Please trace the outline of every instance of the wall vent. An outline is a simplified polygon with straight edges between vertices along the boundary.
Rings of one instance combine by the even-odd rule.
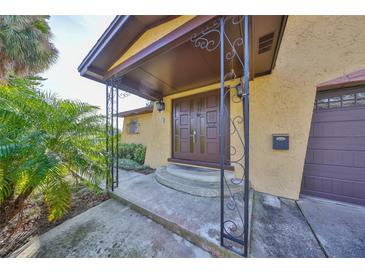
[[[273,44],[274,32],[273,32],[259,38],[259,41],[258,54],[261,54],[270,50],[271,50],[272,44]]]

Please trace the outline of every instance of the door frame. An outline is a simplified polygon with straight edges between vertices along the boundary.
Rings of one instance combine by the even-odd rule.
[[[218,104],[220,101],[219,92],[219,88],[211,89],[210,90],[193,94],[172,99],[171,102],[171,132],[170,130],[171,138],[171,157],[167,161],[171,162],[194,165],[215,168],[219,168],[220,166],[219,160],[216,162],[209,162],[194,160],[179,159],[174,157],[174,103],[176,100],[193,98],[199,95],[199,96],[215,92],[217,92],[218,96]],[[225,166],[224,168],[228,170],[234,170],[234,167],[230,163],[230,138],[225,138],[226,144],[225,150],[226,154],[225,158],[226,160]],[[228,113],[228,117],[226,117],[227,121],[228,128],[226,130],[226,134],[230,135],[231,122],[230,121],[230,94],[229,92],[225,98]],[[218,116],[217,122],[221,127],[220,120]],[[220,107],[219,110],[218,115],[220,111]]]

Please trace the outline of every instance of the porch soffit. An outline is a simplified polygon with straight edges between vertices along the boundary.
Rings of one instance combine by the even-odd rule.
[[[131,81],[135,84],[133,88],[138,91],[136,95],[144,97],[148,90],[155,94],[158,94],[158,98],[216,83],[219,82],[219,48],[210,52],[194,46],[190,39],[191,35],[201,29],[215,19],[215,17],[208,22],[201,26],[196,28],[188,33],[180,42],[159,52],[150,58],[148,58],[128,71],[130,67],[126,66],[124,71],[119,72],[122,77],[122,81]],[[275,53],[278,47],[282,30],[283,16],[253,16],[251,22],[250,34],[251,38],[251,49],[250,53],[251,61],[250,71],[251,79],[270,73],[274,65]],[[273,33],[273,43],[270,49],[263,53],[259,54],[259,38],[271,33]],[[236,38],[242,36],[242,25],[233,26],[227,25],[226,31],[232,42]],[[243,73],[237,59],[232,63],[226,59],[225,66],[227,73],[233,69],[237,77],[241,77]],[[236,46],[237,51],[243,53],[243,45]],[[229,45],[226,40],[224,48],[229,49]],[[139,93],[138,90],[143,90],[144,94]],[[210,37],[213,39],[218,39],[218,37]]]
[[[119,88],[147,99],[160,99],[168,95],[216,83],[219,81],[219,48],[211,52],[196,48],[190,40],[192,34],[201,30],[219,16],[180,16],[166,21],[146,31],[141,35],[111,63],[105,71],[89,69],[88,75],[82,75],[96,80],[92,74],[98,75],[99,81],[103,82],[112,77],[118,77]],[[250,71],[252,78],[270,73],[273,68],[285,26],[286,16],[252,16],[250,23],[251,51],[250,56],[251,60]],[[263,53],[259,54],[259,38],[271,33],[273,34],[273,42],[271,48]],[[229,26],[226,33],[233,39],[242,36],[242,25]],[[231,64],[227,60],[225,67],[227,72],[234,68],[237,77],[243,75],[237,60]],[[237,46],[237,51],[243,53],[243,46]],[[228,49],[228,41],[224,45]],[[160,30],[160,36],[156,30]]]
[[[140,51],[158,40],[167,34],[171,32],[180,26],[194,18],[196,16],[178,16],[178,17],[163,23],[147,30],[129,47],[126,51],[122,52],[120,58],[107,70],[109,71],[113,69]]]

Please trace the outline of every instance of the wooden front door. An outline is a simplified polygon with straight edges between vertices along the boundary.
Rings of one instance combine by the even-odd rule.
[[[220,128],[219,121],[219,92],[217,91],[210,92],[182,98],[173,101],[173,158],[178,159],[212,163],[218,163],[220,158],[219,153],[219,132]]]

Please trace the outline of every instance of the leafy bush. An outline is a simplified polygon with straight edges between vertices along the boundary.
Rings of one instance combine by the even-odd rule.
[[[141,170],[148,169],[148,166],[142,165],[133,160],[129,159],[121,158],[123,159],[119,159],[119,167],[126,170],[132,170],[137,171]]]
[[[77,101],[59,99],[51,94],[42,92],[38,89],[39,83],[32,80],[12,79],[7,86],[0,86],[0,228],[17,215],[24,206],[27,199],[34,193],[41,193],[49,209],[49,220],[56,220],[69,210],[71,203],[71,182],[76,181],[96,189],[105,176],[105,129],[102,116],[98,114],[99,108]]]
[[[140,165],[143,165],[145,160],[146,148],[144,145],[131,143],[132,144],[121,144],[119,147],[119,157],[123,159],[127,159],[132,160]]]

